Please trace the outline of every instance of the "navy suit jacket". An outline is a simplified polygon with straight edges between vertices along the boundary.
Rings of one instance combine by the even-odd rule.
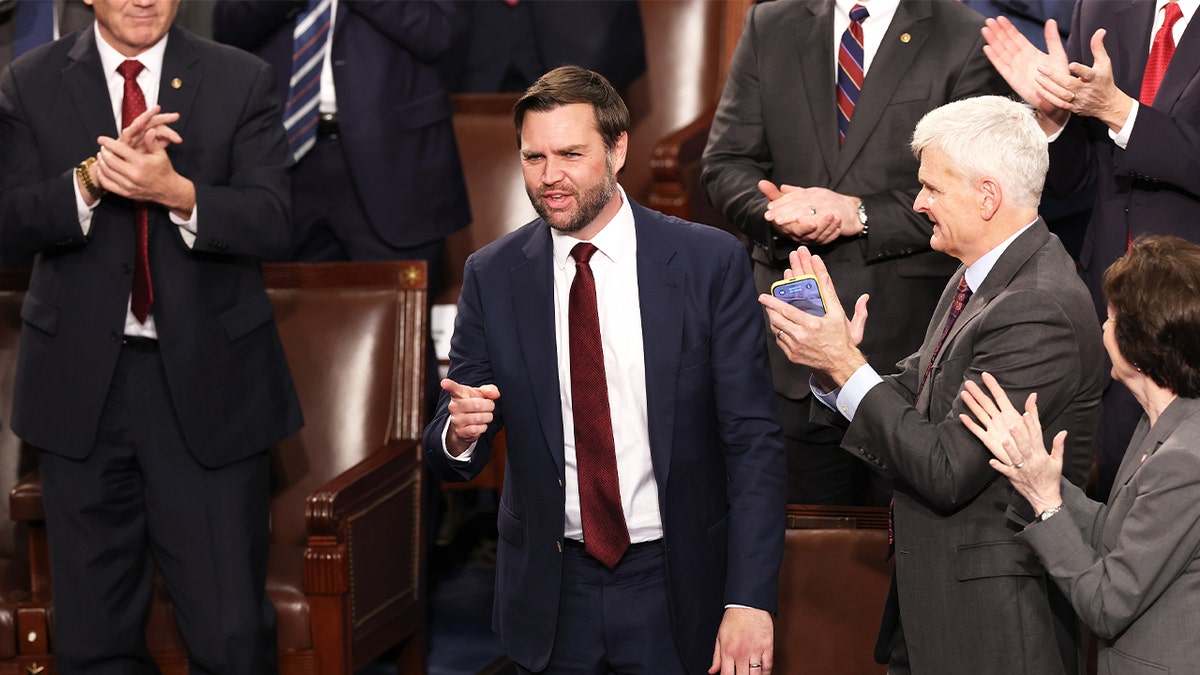
[[[160,351],[174,407],[187,444],[199,462],[213,468],[262,452],[302,425],[299,407],[257,261],[283,251],[290,241],[289,196],[285,167],[287,148],[270,67],[254,57],[172,27],[165,51],[159,101],[164,111],[181,113],[175,128],[185,141],[167,149],[176,171],[195,182],[199,237],[189,249],[163,207],[150,204],[149,250]],[[97,152],[96,137],[118,135],[93,30],[86,30],[37,49],[10,65],[0,80],[0,250],[35,256],[30,287],[22,309],[23,324],[14,393],[13,428],[24,440],[47,451],[78,459],[90,452],[121,348],[135,247],[132,201],[109,194],[94,208],[89,235],[83,236],[76,211],[74,165]]]
[[[726,232],[665,216],[632,203],[637,239],[637,270],[645,354],[649,438],[666,545],[674,634],[689,673],[706,671],[725,604],[734,603],[775,611],[777,601],[777,576],[783,548],[785,501],[784,461],[765,348],[766,337],[744,249]],[[428,463],[443,480],[460,481],[476,476],[489,459],[493,437],[503,427],[507,432],[507,462],[498,520],[500,532],[494,625],[509,656],[532,671],[545,667],[553,645],[562,571],[561,543],[564,531],[564,445],[555,338],[551,234],[540,218],[473,254],[467,261],[452,345],[449,378],[468,385],[496,384],[500,393],[494,422],[479,442],[469,463],[452,462],[445,453],[441,434],[448,421],[448,396],[444,394],[424,437]]]
[[[1126,251],[1127,238],[1145,234],[1172,235],[1200,243],[1195,215],[1200,207],[1200,85],[1200,21],[1190,21],[1178,44],[1152,106],[1141,105],[1127,147],[1122,150],[1109,137],[1107,127],[1097,119],[1073,116],[1062,135],[1050,145],[1051,163],[1046,185],[1057,194],[1066,194],[1094,181],[1097,189],[1096,202],[1080,256],[1084,276],[1102,321],[1107,312],[1101,288],[1102,273]],[[1148,57],[1155,6],[1153,0],[1080,1],[1076,6],[1067,52],[1069,60],[1092,64],[1088,43],[1095,30],[1106,27],[1105,47],[1111,59],[1115,85],[1125,93],[1137,99]]]
[[[340,0],[331,46],[340,128],[340,138],[360,200],[376,232],[394,247],[410,247],[434,241],[466,226],[471,221],[466,188],[454,134],[451,103],[435,64],[451,43],[453,4],[447,1]],[[253,52],[275,67],[279,94],[286,100],[291,70],[295,18],[307,5],[303,0],[219,0],[214,11],[213,32],[216,39]]]

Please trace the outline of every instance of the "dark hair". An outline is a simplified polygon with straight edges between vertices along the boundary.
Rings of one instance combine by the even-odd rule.
[[[1176,237],[1162,236],[1141,236],[1133,242],[1131,250],[1111,265],[1103,277],[1103,291],[1113,311],[1116,342],[1122,356],[1158,384],[1183,397],[1192,398],[1200,397],[1200,246]]]
[[[630,124],[630,115],[625,103],[609,82],[600,74],[578,66],[562,66],[546,73],[530,86],[514,106],[513,115],[518,145],[520,145],[524,117],[527,112],[546,112],[565,105],[581,103],[591,104],[595,116],[596,128],[602,137],[607,150],[612,150],[621,134],[628,131]]]

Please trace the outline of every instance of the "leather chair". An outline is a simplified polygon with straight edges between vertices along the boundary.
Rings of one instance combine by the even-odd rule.
[[[21,324],[20,311],[28,281],[28,271],[0,270],[0,488],[11,489],[19,479],[36,465],[36,453],[21,442],[11,431],[12,391],[19,333]],[[17,626],[22,604],[28,602],[32,595],[29,570],[28,534],[25,527],[8,518],[7,502],[0,502],[0,557],[0,675],[34,672],[45,665],[42,659],[21,659],[19,645],[25,636],[19,634]]]
[[[426,268],[421,262],[264,265],[264,275],[305,417],[305,428],[272,449],[271,546],[267,590],[277,609],[280,672],[286,674],[349,675],[399,644],[399,672],[424,672],[424,579],[423,468],[420,448],[426,315]],[[21,642],[22,654],[45,661],[53,656],[53,631],[44,539],[36,538],[43,529],[40,483],[26,479],[11,494],[12,516],[28,523],[31,536],[34,587],[43,589],[18,620],[20,635],[37,634],[37,639]],[[168,598],[159,584],[147,629],[148,645],[165,674],[187,673],[186,651],[173,620]]]
[[[835,673],[839,675],[883,675],[887,669],[873,661],[874,646],[891,577],[892,562],[884,560],[887,550],[887,514],[884,508],[793,505],[788,506],[784,556],[779,579],[779,608],[775,625],[775,673],[782,675],[817,673]]]

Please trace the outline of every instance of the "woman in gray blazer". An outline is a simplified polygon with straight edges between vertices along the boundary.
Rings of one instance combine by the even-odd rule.
[[[1060,476],[1066,431],[1056,434],[1049,454],[1045,451],[1034,393],[1026,400],[1024,416],[1014,408],[994,376],[982,375],[991,396],[971,381],[962,396],[978,422],[963,414],[962,422],[986,444],[995,458],[989,461],[1029,503],[1036,515],[1017,536],[1033,549],[1080,616],[1100,639],[1099,675],[1131,675],[1200,672],[1195,640],[1200,618],[1200,246],[1172,237],[1139,237],[1130,251],[1107,270],[1103,285],[1109,308],[1102,336],[1112,364],[1112,377],[1130,388],[1145,412],[1129,445],[1107,504],[1096,503]]]

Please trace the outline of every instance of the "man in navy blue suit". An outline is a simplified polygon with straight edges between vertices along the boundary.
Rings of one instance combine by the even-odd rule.
[[[296,142],[299,131],[291,107],[285,109],[295,165],[291,168],[295,236],[289,260],[364,260],[421,259],[430,264],[429,279],[437,281],[444,237],[470,223],[470,210],[452,123],[452,107],[434,63],[452,45],[454,5],[448,0],[401,2],[380,0],[218,0],[213,15],[214,39],[251,51],[274,66],[280,95],[292,102],[306,94],[288,87],[301,67],[312,66],[313,79],[316,143],[307,147]],[[313,62],[292,63],[295,54],[306,57],[305,44],[315,50]],[[315,43],[301,34],[307,21],[328,26],[314,26]]]
[[[494,625],[506,651],[524,672],[770,673],[786,490],[780,433],[749,260],[736,239],[719,230],[668,217],[631,202],[615,181],[628,149],[629,112],[606,79],[581,67],[565,66],[542,76],[515,105],[514,117],[527,192],[540,217],[468,258],[450,355],[451,365],[436,415],[424,434],[427,461],[443,480],[468,481],[486,465],[496,432],[507,429],[508,457],[498,519],[499,541]]]

